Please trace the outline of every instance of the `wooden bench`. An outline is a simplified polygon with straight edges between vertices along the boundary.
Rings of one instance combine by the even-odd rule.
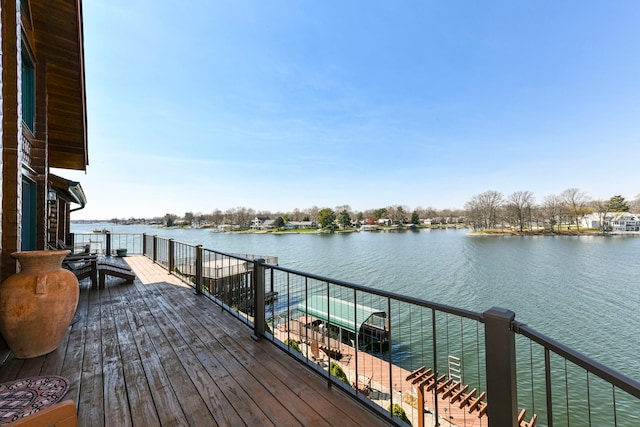
[[[75,274],[76,278],[80,281],[88,277],[90,278],[92,287],[93,288],[97,287],[98,275],[98,255],[69,255],[62,261],[62,266]]]
[[[518,419],[519,427],[534,427],[536,423],[537,419],[537,414],[534,414],[529,422],[525,421],[524,419],[526,414],[526,410],[522,409],[518,416]]]
[[[319,350],[326,354],[328,358],[335,360],[341,360],[342,356],[342,352],[337,348],[333,348],[322,345],[319,345]]]
[[[120,278],[125,279],[128,283],[132,283],[135,279],[135,275],[131,269],[128,266],[118,265],[111,263],[106,263],[102,262],[98,264],[99,287],[104,289],[106,278],[106,276],[111,276]]]
[[[357,375],[357,382],[352,380],[352,387],[356,389],[365,396],[369,396],[372,391],[371,384],[372,378],[362,375]]]

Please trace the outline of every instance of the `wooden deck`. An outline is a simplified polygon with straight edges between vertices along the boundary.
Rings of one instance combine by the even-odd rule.
[[[252,330],[203,296],[196,296],[191,289],[147,259],[137,256],[125,258],[138,276],[134,284],[126,284],[122,279],[108,278],[105,289],[91,290],[88,280],[82,282],[78,310],[79,320],[72,325],[59,348],[48,355],[26,360],[15,359],[5,351],[0,360],[0,382],[27,376],[53,374],[65,376],[71,380],[71,388],[66,397],[77,401],[79,426],[157,426],[264,425],[285,426],[304,425],[323,426],[390,425],[390,420],[382,419],[336,388],[329,388],[325,380],[265,340],[256,342],[251,337]]]

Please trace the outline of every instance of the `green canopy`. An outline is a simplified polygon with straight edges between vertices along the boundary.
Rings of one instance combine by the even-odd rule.
[[[363,323],[365,323],[373,316],[386,318],[386,313],[367,306],[357,305],[351,302],[331,297],[314,295],[307,298],[307,300],[298,304],[298,311],[355,333],[359,333]]]

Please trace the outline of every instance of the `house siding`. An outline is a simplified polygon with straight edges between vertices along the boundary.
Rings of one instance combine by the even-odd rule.
[[[4,110],[3,101],[4,97],[3,86],[3,62],[1,59],[4,57],[3,52],[4,43],[3,42],[4,37],[3,26],[3,20],[0,18],[0,154],[3,152],[3,132]],[[0,224],[2,224],[3,212],[1,201],[4,199],[3,194],[3,159],[1,154],[0,157]],[[2,246],[3,235],[2,228],[0,225],[0,255],[2,252]],[[3,16],[3,3],[0,1],[0,17]],[[0,279],[2,276],[2,267],[0,262]]]
[[[47,197],[48,169],[49,159],[47,137],[48,132],[47,79],[47,59],[50,52],[38,51],[35,41],[35,32],[29,13],[23,13],[20,0],[2,2],[0,9],[0,48],[1,52],[0,107],[0,190],[1,194],[0,220],[2,225],[0,235],[0,281],[4,279],[16,271],[16,262],[10,254],[21,249],[23,219],[33,221],[36,248],[44,249],[50,236],[47,230],[51,212]],[[35,111],[33,129],[29,129],[23,124],[22,105],[22,59],[23,47],[28,49],[33,62],[35,74],[34,88],[35,92]],[[23,212],[22,196],[23,176],[35,183],[35,208],[30,214]],[[25,7],[31,6],[25,2]]]
[[[2,248],[0,257],[2,266],[0,273],[0,280],[3,280],[14,272],[16,264],[10,254],[18,249],[19,237],[19,207],[21,189],[19,175],[19,121],[22,117],[19,113],[18,91],[19,83],[19,64],[18,59],[20,36],[20,9],[18,1],[12,2],[3,2],[2,17],[2,112]]]

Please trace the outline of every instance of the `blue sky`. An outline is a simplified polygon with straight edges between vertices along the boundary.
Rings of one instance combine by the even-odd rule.
[[[90,165],[86,174],[64,170],[56,173],[81,182],[90,203],[72,219],[147,217],[241,207],[274,211],[348,205],[357,210],[400,204],[410,207],[461,208],[474,195],[493,189],[507,195],[518,190],[532,191],[538,201],[574,186],[596,200],[619,194],[631,200],[640,192],[640,4],[636,1],[597,2],[429,1],[190,1],[180,7],[168,0],[83,0]]]

